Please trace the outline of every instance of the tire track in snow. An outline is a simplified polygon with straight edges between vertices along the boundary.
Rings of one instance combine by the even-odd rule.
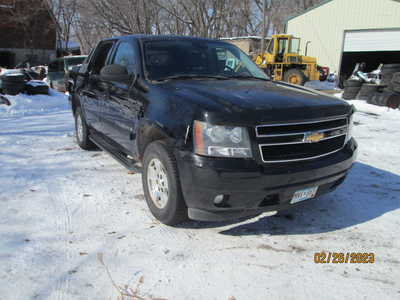
[[[62,261],[57,260],[55,268],[59,273],[56,276],[56,283],[53,290],[53,296],[55,293],[55,299],[59,300],[68,299],[68,294],[70,287],[69,271],[71,270],[71,257],[69,242],[67,236],[71,231],[71,215],[66,202],[65,192],[60,186],[59,182],[55,181],[46,183],[47,189],[53,205],[55,221],[54,221],[58,239],[64,244],[62,255]],[[62,268],[63,264],[68,266],[68,270]]]

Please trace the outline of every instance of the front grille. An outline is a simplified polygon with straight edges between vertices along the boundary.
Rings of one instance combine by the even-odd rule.
[[[345,143],[348,126],[348,122],[346,117],[339,117],[321,121],[312,121],[296,123],[261,125],[256,127],[256,135],[259,144],[262,160],[267,163],[296,161],[312,159],[331,154],[342,149]]]

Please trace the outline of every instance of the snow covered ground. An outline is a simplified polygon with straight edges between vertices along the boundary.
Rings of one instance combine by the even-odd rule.
[[[322,82],[318,80],[314,81],[310,81],[306,82],[305,86],[309,88],[311,88],[319,90],[335,90],[336,88],[336,83],[327,81],[327,80]]]
[[[0,106],[0,299],[117,299],[119,294],[113,284],[135,288],[140,281],[139,294],[145,298],[184,299],[256,300],[260,299],[400,299],[400,242],[398,238],[400,225],[400,111],[377,107],[358,101],[353,101],[357,108],[355,132],[360,147],[359,158],[347,180],[336,192],[311,202],[282,216],[267,214],[240,223],[206,223],[190,222],[174,228],[161,225],[150,214],[144,200],[140,175],[129,173],[105,153],[98,151],[85,152],[79,149],[74,140],[73,121],[65,95],[52,92],[51,96],[22,96],[10,97],[13,107]],[[314,264],[314,253],[321,251],[344,252],[373,252],[376,256],[375,264]]]

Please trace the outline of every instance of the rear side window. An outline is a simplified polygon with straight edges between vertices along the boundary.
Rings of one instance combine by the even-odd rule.
[[[113,44],[113,42],[102,42],[97,48],[94,54],[93,60],[92,60],[90,64],[89,71],[93,74],[100,74],[101,69],[107,64],[107,59],[112,48]]]
[[[123,43],[120,43],[115,54],[112,64],[116,64],[121,65],[127,68],[129,74],[133,74],[135,70],[136,63],[135,62],[135,52],[134,48],[130,43],[126,42],[121,42]]]

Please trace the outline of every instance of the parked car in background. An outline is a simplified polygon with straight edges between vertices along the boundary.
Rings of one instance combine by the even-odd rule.
[[[10,106],[11,104],[9,100],[5,97],[2,95],[0,95],[0,105],[4,104],[5,105]]]
[[[42,66],[35,66],[30,68],[30,70],[38,74],[39,77],[38,80],[44,80],[42,79],[46,78],[48,71],[48,66],[40,65]]]
[[[337,77],[338,76],[334,73],[330,73],[327,78],[327,81],[330,82],[335,82]]]
[[[39,78],[39,74],[34,71],[30,69],[25,69],[3,69],[0,73],[0,93],[3,93],[11,95],[16,95],[22,92],[26,91],[27,86],[26,85],[28,82],[35,81]],[[39,85],[36,82],[35,85]],[[41,94],[43,91],[41,89]],[[35,86],[35,90],[37,89]]]
[[[344,181],[356,157],[357,144],[352,135],[353,107],[344,101],[301,86],[271,80],[247,55],[234,45],[220,41],[199,38],[139,35],[103,40],[78,71],[70,98],[75,119],[77,142],[82,149],[89,149],[97,144],[130,170],[141,170],[145,198],[152,214],[164,224],[174,225],[188,218],[203,221],[218,221],[257,215],[266,211],[284,210],[332,191]]]
[[[68,91],[66,85],[68,81],[69,73],[75,65],[76,66],[81,65],[85,60],[88,56],[68,56],[59,58],[51,62],[48,67],[48,72],[47,77],[50,87],[59,91],[62,92]]]

